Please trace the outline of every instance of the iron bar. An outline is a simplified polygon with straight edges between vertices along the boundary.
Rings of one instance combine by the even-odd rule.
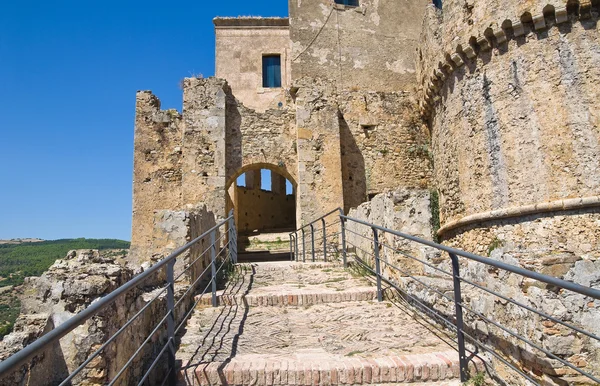
[[[299,261],[299,257],[298,252],[299,251],[298,244],[298,233],[296,232],[294,233],[295,245],[295,259],[297,263]]]
[[[60,339],[92,317],[113,303],[132,288],[136,287],[161,269],[171,260],[182,254],[213,231],[223,225],[229,219],[225,219],[200,236],[181,247],[177,249],[167,257],[157,263],[131,280],[77,314],[46,334],[42,336],[32,343],[0,363],[0,377],[9,371],[24,363],[34,355]]]
[[[377,298],[378,302],[382,302],[382,292],[381,273],[379,244],[378,237],[378,233],[376,229],[372,227],[373,233],[373,243],[375,263],[376,270],[377,288]]]
[[[215,264],[216,254],[215,237],[215,233],[211,232],[210,236],[211,244],[211,274],[212,280],[211,278],[212,284],[212,306],[217,308],[217,302],[216,293],[217,289],[216,282],[216,277],[217,273]]]
[[[304,228],[301,229],[302,233],[302,234],[303,254],[303,262],[306,262],[306,256],[305,251],[306,247],[305,238],[305,232]]]
[[[174,332],[175,320],[174,295],[175,286],[174,275],[174,266],[177,259],[172,259],[167,265],[167,279],[168,287],[167,291],[166,304],[169,316],[167,319],[167,335],[168,341],[167,343],[173,342],[175,338]],[[169,369],[175,368],[175,349],[173,346],[168,353],[168,363]],[[175,372],[172,372],[168,383],[170,386],[176,386]]]
[[[311,235],[311,248],[312,262],[315,262],[315,241],[314,236],[315,238],[314,228],[314,224],[311,223],[310,225]]]
[[[453,277],[454,303],[455,303],[455,317],[457,328],[457,335],[459,356],[460,374],[461,382],[465,382],[469,379],[468,372],[468,364],[465,351],[464,332],[463,334],[464,326],[462,304],[462,298],[460,282],[459,261],[457,255],[450,253],[451,261],[452,259]]]
[[[322,221],[323,241],[323,249],[324,261],[327,262],[327,255],[326,236],[326,228],[325,219],[320,220]]]
[[[450,253],[460,256],[507,271],[514,273],[558,287],[565,289],[600,300],[600,290],[583,286],[578,284],[535,272],[495,260],[477,255],[439,244],[427,240],[412,236],[350,217],[341,215],[341,217],[354,222],[370,227],[374,227],[379,230],[410,240]]]
[[[342,209],[340,207],[339,212],[339,213],[341,228],[340,233],[341,231],[342,247],[342,254],[343,264],[344,268],[348,268],[347,259],[346,238],[345,229],[345,220],[343,216],[344,214]]]
[[[233,208],[230,212],[230,217],[228,229],[229,237],[229,247],[232,252],[232,260],[235,265],[237,262],[237,237],[235,225],[234,210],[233,212]]]

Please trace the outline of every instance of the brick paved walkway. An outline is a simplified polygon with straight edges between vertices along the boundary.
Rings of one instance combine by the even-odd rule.
[[[389,302],[377,303],[375,288],[367,281],[332,263],[304,263],[279,262],[273,263],[243,264],[240,275],[219,295],[221,307],[210,307],[210,296],[206,296],[188,322],[178,353],[184,369],[180,375],[181,385],[328,385],[391,384],[409,382],[424,382],[428,385],[458,385],[458,355],[444,340],[450,341],[425,324],[414,320],[404,310]]]

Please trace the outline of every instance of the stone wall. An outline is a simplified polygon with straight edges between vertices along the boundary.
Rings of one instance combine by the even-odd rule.
[[[426,188],[430,185],[432,169],[428,130],[419,118],[413,92],[396,92],[392,93],[357,91],[341,92],[338,98],[340,113],[340,127],[344,205],[345,212],[356,207],[374,195],[402,187],[409,188]]]
[[[295,120],[293,110],[282,108],[271,109],[261,113],[246,107],[233,96],[226,81],[214,78],[189,78],[184,80],[184,96],[183,115],[173,110],[166,111],[160,110],[160,101],[149,92],[140,92],[137,97],[135,146],[134,155],[134,180],[132,248],[129,260],[137,266],[151,264],[191,239],[195,231],[192,224],[197,223],[205,230],[227,216],[227,212],[231,207],[226,190],[238,176],[247,170],[264,167],[275,171],[291,181],[295,187],[298,176]]]
[[[291,81],[291,69],[289,23],[287,18],[255,18],[241,17],[239,18],[214,18],[216,41],[216,58],[215,77],[226,79],[236,97],[246,106],[257,111],[264,111],[270,108],[277,108],[280,103],[284,106],[287,102],[286,91]],[[280,88],[264,88],[262,74],[262,55],[271,55],[278,53],[281,57],[281,76],[282,84]]]
[[[83,369],[72,381],[72,385],[101,386],[112,380],[166,315],[166,291],[162,290],[164,282],[152,277],[119,298],[112,304],[91,318],[17,370],[0,379],[1,386],[25,385],[51,385],[58,384],[77,368],[128,321],[152,301],[142,314],[136,318],[122,334]],[[28,277],[20,290],[22,308],[13,333],[6,335],[0,343],[0,361],[5,359],[90,306],[95,301],[107,295],[134,278],[134,271],[127,267],[126,251],[79,250],[69,252],[65,258],[57,260],[41,277]],[[163,322],[163,328],[159,329],[135,358],[116,384],[128,385],[141,379],[166,342],[166,326]],[[204,258],[175,283],[175,297],[178,301],[207,264]],[[180,322],[194,300],[188,293],[178,306],[175,313],[176,323]],[[165,375],[166,360],[154,369],[151,379],[162,380]],[[209,245],[201,242],[190,254],[196,257]],[[181,271],[181,263],[174,273],[177,277]],[[163,271],[156,276],[165,276]]]
[[[302,226],[338,207],[343,207],[343,198],[340,129],[339,110],[333,85],[326,82],[318,83],[311,80],[304,80],[307,87],[300,87],[296,101],[296,114],[298,161],[297,216],[298,220],[297,225]]]
[[[227,99],[226,134],[226,164],[227,186],[229,187],[237,177],[246,171],[261,168],[272,170],[285,177],[295,185],[298,178],[297,151],[294,107],[289,108],[275,108],[261,112],[245,107],[237,98],[230,94]]]
[[[154,209],[174,209],[182,205],[182,188],[181,184],[182,176],[181,166],[182,162],[182,142],[183,124],[181,115],[175,110],[160,110],[160,100],[149,91],[141,91],[136,94],[136,107],[134,153],[133,189],[132,248],[130,259],[139,265],[153,254],[149,247],[152,243]]]
[[[391,91],[406,90],[408,85],[414,85],[414,53],[418,43],[419,28],[427,0],[414,0],[404,1],[400,4],[395,0],[360,0],[360,7],[347,7],[337,4],[330,0],[289,0],[290,34],[292,42],[292,81],[305,77],[328,79],[334,81],[338,89],[360,89],[376,91]]]
[[[444,243],[557,277],[575,279],[596,287],[598,251],[600,247],[596,230],[600,213],[600,167],[598,87],[600,55],[597,28],[597,2],[531,1],[451,1],[444,1],[443,12],[428,8],[422,32],[423,45],[419,50],[418,73],[421,112],[430,125],[434,160],[434,185],[439,190],[441,227],[438,234]],[[466,293],[474,309],[521,333],[564,358],[589,369],[598,363],[598,347],[582,338],[537,317],[484,296]],[[598,304],[515,276],[488,270],[476,264],[465,264],[466,270],[477,282],[483,282],[512,298],[593,331],[597,328],[588,322],[598,311]],[[501,350],[522,366],[528,374],[551,384],[577,381],[570,371],[505,334],[478,324],[482,330],[475,331],[484,341]],[[498,369],[511,385],[519,381],[499,365]]]
[[[483,227],[474,225],[460,230],[450,231],[450,238],[445,244],[510,264],[595,288],[600,288],[600,256],[595,242],[599,237],[600,216],[594,209],[588,209],[547,215],[536,215],[515,219],[496,220]],[[572,370],[483,319],[477,313],[532,341],[546,350],[597,376],[597,371],[600,360],[600,344],[567,328],[463,282],[462,286],[466,332],[480,342],[503,354],[526,373],[544,384],[554,385],[573,384],[593,384]],[[423,306],[429,307],[448,320],[454,319],[453,285],[451,276],[441,271],[452,272],[450,260],[447,254],[388,233],[378,232],[381,245],[382,272],[422,304],[413,301],[414,305],[428,313],[432,322],[444,323]],[[596,321],[600,314],[600,302],[566,291],[561,291],[540,282],[460,258],[462,277],[520,303],[582,328],[596,335],[600,332]],[[402,190],[383,194],[351,211],[350,216],[428,240],[432,238],[431,204],[428,191]],[[368,227],[349,221],[347,225],[347,249],[373,266],[373,231]],[[493,375],[506,384],[524,384],[524,380],[484,351],[479,351],[482,356],[495,365]],[[587,229],[579,227],[582,222],[596,225]],[[475,345],[469,344],[469,349],[475,349]],[[425,288],[422,283],[434,289]]]
[[[247,187],[236,187],[235,210],[237,214],[236,218],[238,226],[238,231],[242,233],[246,232],[282,229],[295,229],[295,218],[296,214],[295,195],[285,195],[285,184],[283,192],[261,190],[260,187],[249,188]]]

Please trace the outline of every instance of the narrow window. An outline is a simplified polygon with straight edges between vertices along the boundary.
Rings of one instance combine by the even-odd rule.
[[[359,0],[335,0],[335,3],[340,4],[342,4],[348,6],[354,6],[358,7],[359,5]]]
[[[280,55],[270,55],[266,56],[263,56],[263,87],[268,88],[277,88],[281,87],[281,59]]]

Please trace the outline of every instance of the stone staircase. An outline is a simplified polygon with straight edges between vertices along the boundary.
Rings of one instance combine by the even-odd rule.
[[[315,263],[273,262],[239,265],[239,271],[219,295],[219,307],[210,307],[210,294],[205,295],[187,324],[177,355],[182,367],[179,378],[180,385],[333,385],[398,384],[410,382],[414,385],[459,385],[458,355],[447,342],[453,342],[443,332],[421,320],[415,319],[400,304],[387,301],[377,303],[375,288],[370,282],[335,263]]]

